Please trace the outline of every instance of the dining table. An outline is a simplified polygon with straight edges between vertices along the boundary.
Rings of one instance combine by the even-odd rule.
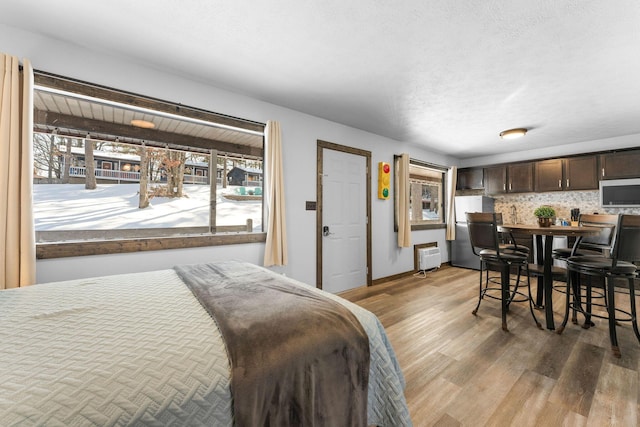
[[[507,233],[514,232],[525,234],[529,234],[535,237],[536,241],[536,263],[542,267],[543,272],[541,281],[538,276],[538,300],[536,305],[540,306],[544,306],[546,327],[550,330],[555,330],[552,299],[554,270],[552,253],[553,251],[553,237],[559,236],[576,237],[574,248],[579,244],[581,239],[585,236],[598,234],[601,228],[595,227],[568,225],[567,226],[553,225],[545,227],[529,224],[503,224],[498,226],[498,231]]]

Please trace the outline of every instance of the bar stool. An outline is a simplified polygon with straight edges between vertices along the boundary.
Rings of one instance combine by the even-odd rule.
[[[485,297],[501,300],[502,329],[508,331],[506,316],[511,302],[515,300],[517,295],[522,296],[528,302],[531,314],[538,328],[543,329],[534,314],[529,280],[528,267],[528,253],[501,247],[497,226],[502,222],[501,214],[493,213],[466,213],[467,224],[473,253],[479,257],[480,263],[479,297],[478,302],[472,314],[476,315],[482,300]],[[501,276],[499,288],[491,286],[491,281],[487,278],[483,287],[483,272],[490,267],[497,268]],[[526,285],[527,295],[519,291],[521,274],[524,269],[527,279]],[[512,267],[517,267],[517,279],[512,290],[510,276]],[[499,291],[499,297],[492,294],[492,291]]]
[[[601,231],[595,235],[585,236],[576,240],[575,244],[570,248],[557,248],[553,250],[553,258],[565,261],[571,256],[609,256],[612,247],[619,215],[615,214],[581,214],[579,217],[579,225],[599,228]],[[593,295],[591,276],[586,276],[586,286],[577,287],[579,282],[578,277],[574,277],[572,281],[574,285],[573,294],[575,299],[574,303],[580,305],[584,288],[587,307],[585,312],[591,312],[591,307]],[[586,329],[594,325],[589,316],[587,316],[582,327]],[[597,291],[595,297],[604,299],[606,305],[606,293]],[[577,324],[577,310],[572,310],[572,323]],[[574,272],[570,274],[578,274]]]
[[[557,332],[562,333],[566,325],[570,308],[583,313],[589,320],[591,316],[608,320],[610,340],[613,354],[616,358],[621,356],[617,340],[616,323],[620,321],[630,321],[637,339],[640,344],[640,334],[637,323],[634,279],[638,279],[638,268],[634,263],[640,262],[640,215],[623,215],[619,215],[613,246],[610,257],[598,256],[572,256],[567,259],[567,267],[569,271],[576,274],[569,274],[566,289],[567,294],[564,320]],[[579,286],[573,286],[572,282],[578,278],[578,274],[603,278],[605,291],[607,298],[605,304],[593,304],[585,310],[579,302],[579,298],[571,302],[570,295]],[[627,279],[630,312],[616,307],[615,295],[616,291],[615,279]],[[606,309],[607,316],[592,312],[592,306],[602,307]],[[618,313],[624,314],[625,318],[616,317]]]
[[[512,232],[498,232],[498,236],[500,243],[499,245],[500,251],[506,252],[513,251],[519,252],[531,259],[530,253],[531,249],[530,247],[518,242]],[[490,276],[489,269],[488,267],[485,271],[486,276],[485,281],[500,285],[501,276]],[[503,225],[503,218],[501,213],[496,213],[496,217],[497,225]],[[511,301],[520,302],[526,301],[526,297],[519,299],[515,299],[516,295],[512,293]],[[518,276],[516,283],[518,282],[520,277]],[[521,273],[519,269],[517,273]],[[517,286],[513,289],[517,290]]]

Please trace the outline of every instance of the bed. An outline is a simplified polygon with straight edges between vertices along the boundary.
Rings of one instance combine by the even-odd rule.
[[[252,264],[236,261],[223,262],[178,266],[171,269],[41,284],[25,288],[0,291],[0,418],[2,425],[91,426],[139,425],[144,426],[345,425],[408,426],[412,425],[404,396],[404,378],[383,327],[375,315],[343,299]],[[322,305],[307,309],[303,300]],[[308,316],[304,313],[319,312],[321,317]]]

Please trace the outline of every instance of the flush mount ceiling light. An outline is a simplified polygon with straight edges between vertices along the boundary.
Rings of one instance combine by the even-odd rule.
[[[523,128],[514,128],[516,129],[511,129],[503,131],[500,133],[500,137],[504,139],[513,139],[518,138],[523,136],[527,133],[527,129]]]
[[[155,124],[149,121],[135,119],[130,121],[131,125],[142,128],[149,129],[154,128]]]

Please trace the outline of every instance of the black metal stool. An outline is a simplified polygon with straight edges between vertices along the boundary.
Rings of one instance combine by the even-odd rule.
[[[579,217],[579,225],[600,228],[601,230],[598,234],[594,235],[581,237],[577,239],[572,247],[560,248],[553,249],[553,258],[565,261],[572,256],[609,256],[613,243],[616,228],[619,218],[618,214],[581,214]],[[585,290],[586,308],[586,312],[592,312],[593,289],[590,275],[586,276],[586,285],[578,287],[579,279],[576,272],[574,271],[569,273],[574,275],[572,281],[574,288],[572,289],[574,297],[574,303],[580,306],[582,297],[582,290]],[[585,321],[582,328],[588,328],[594,325],[589,316],[585,316]],[[595,292],[597,298],[604,299],[606,306],[606,293],[599,290]],[[577,325],[577,310],[572,310],[572,322]]]
[[[620,357],[621,355],[617,340],[616,321],[630,321],[637,339],[640,343],[640,334],[637,323],[634,279],[638,279],[638,268],[634,263],[640,262],[640,215],[620,215],[616,230],[613,249],[610,257],[596,256],[572,256],[567,259],[567,267],[570,273],[568,278],[566,290],[567,296],[564,321],[558,330],[559,334],[563,332],[568,320],[569,310],[573,309],[584,314],[589,322],[591,317],[608,318],[610,340],[614,356]],[[572,282],[578,278],[578,274],[594,277],[603,277],[606,298],[605,304],[591,304],[585,310],[577,297],[572,301],[569,295],[580,289],[579,284],[575,286]],[[616,308],[615,296],[616,290],[615,279],[626,279],[627,283],[630,302],[630,312]],[[598,306],[606,309],[606,317],[592,311],[593,306]],[[617,313],[625,314],[626,318],[617,318]],[[587,284],[587,295],[591,292],[590,285]]]
[[[517,295],[524,296],[523,300],[528,300],[530,311],[538,328],[543,329],[538,321],[533,310],[533,304],[531,294],[528,270],[528,253],[502,247],[500,241],[497,226],[502,223],[501,214],[491,213],[466,213],[467,223],[473,253],[479,257],[480,263],[480,279],[478,303],[472,313],[476,314],[483,298],[487,297],[501,300],[502,330],[508,331],[506,317],[510,304]],[[490,267],[497,268],[501,275],[500,288],[491,287],[488,275],[483,287],[483,272]],[[520,277],[523,269],[527,278],[527,294],[518,291],[520,284]],[[510,276],[512,267],[517,267],[517,279],[512,290]],[[500,291],[500,297],[493,296],[489,291]]]

